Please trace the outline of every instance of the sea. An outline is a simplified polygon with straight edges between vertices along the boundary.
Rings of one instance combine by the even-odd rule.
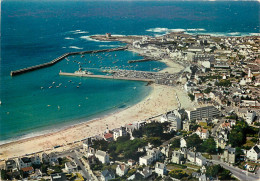
[[[116,80],[93,79],[89,78],[59,76],[59,72],[73,72],[79,69],[79,65],[96,74],[101,67],[115,67],[134,70],[154,71],[168,67],[163,63],[154,61],[128,65],[127,61],[143,58],[137,54],[129,51],[122,51],[81,56],[71,56],[50,67],[13,77],[9,76],[11,71],[50,61],[66,52],[103,49],[119,47],[126,45],[119,42],[107,42],[90,39],[91,35],[110,33],[114,35],[139,35],[160,36],[170,32],[181,31],[191,34],[210,34],[216,36],[245,36],[250,35],[259,36],[259,2],[253,2],[173,2],[145,1],[141,2],[129,1],[26,1],[2,0],[1,5],[1,42],[0,77],[0,135],[0,145],[14,140],[25,138],[61,129],[68,126],[100,117],[124,109],[137,103],[149,94],[152,89],[143,82]]]

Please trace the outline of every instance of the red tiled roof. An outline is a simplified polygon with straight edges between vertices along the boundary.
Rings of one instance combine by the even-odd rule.
[[[113,134],[109,133],[107,133],[104,135],[105,139],[113,138]]]
[[[32,171],[33,171],[33,167],[27,167],[20,169],[25,172]]]

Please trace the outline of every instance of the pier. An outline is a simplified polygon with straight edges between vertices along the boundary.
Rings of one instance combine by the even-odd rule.
[[[51,66],[55,64],[65,58],[72,55],[79,55],[95,53],[106,52],[120,51],[125,50],[127,49],[126,45],[125,47],[121,47],[109,49],[94,50],[84,51],[76,52],[72,52],[66,53],[55,59],[49,62],[33,66],[17,70],[13,71],[10,72],[10,75],[13,76],[21,74],[28,72],[29,72],[43,68]]]
[[[142,58],[144,59],[133,60],[129,60],[128,63],[135,63],[142,62],[151,61],[155,61],[157,60],[153,60],[148,58]]]
[[[70,73],[60,72],[59,75],[68,76],[74,76],[83,77],[94,78],[109,79],[124,80],[136,81],[151,82],[155,82],[155,80],[153,79],[138,78],[130,77],[119,77],[111,75],[112,76],[104,75],[94,75],[84,74],[80,74]]]

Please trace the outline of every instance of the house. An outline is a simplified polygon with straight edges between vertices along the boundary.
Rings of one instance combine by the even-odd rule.
[[[249,150],[248,150],[246,155],[249,160],[257,161],[260,157],[260,145],[256,145],[254,146]]]
[[[186,120],[187,121],[183,121],[183,130],[188,131],[190,131],[190,122]]]
[[[134,166],[135,165],[135,161],[131,159],[128,160],[128,165],[130,166]]]
[[[34,173],[30,175],[30,178],[36,180],[38,179],[38,181],[41,177],[42,179],[42,173],[40,169],[35,169]]]
[[[98,160],[104,164],[106,164],[110,162],[109,160],[109,156],[106,152],[99,150],[98,150],[95,155],[98,159]]]
[[[165,164],[158,162],[156,162],[155,169],[155,173],[156,173],[160,176],[166,175],[167,171]]]
[[[67,180],[65,173],[54,173],[56,174],[51,174],[51,181],[63,181]]]
[[[41,164],[41,160],[39,156],[39,155],[36,154],[30,158],[32,163],[32,164],[39,165]]]
[[[112,171],[106,170],[105,170],[101,172],[101,180],[104,181],[108,181],[114,179],[115,179],[115,175]]]
[[[119,127],[121,128],[115,129],[113,131],[113,139],[116,140],[117,140],[118,137],[126,136],[127,134],[126,129],[123,127]]]
[[[51,152],[53,153],[50,153],[49,155],[45,153],[42,153],[41,157],[41,161],[44,163],[49,163],[50,165],[54,165],[53,166],[58,164],[58,159],[55,153]]]
[[[17,161],[18,168],[21,169],[27,167],[31,167],[32,165],[31,159],[27,157],[21,157],[23,158],[18,158]]]
[[[31,166],[29,167],[25,167],[20,169],[25,173],[32,174],[34,171],[33,167]]]
[[[84,151],[86,151],[86,155],[87,157],[91,157],[91,156],[95,155],[95,149],[91,147],[89,147]]]
[[[208,130],[201,127],[198,127],[195,133],[202,139],[207,139],[209,137],[209,133]]]
[[[196,155],[196,162],[195,162],[198,166],[202,166],[206,164],[206,160],[207,161],[205,157],[203,157],[200,153],[197,157]]]
[[[5,162],[5,170],[9,171],[13,172],[11,171],[18,170],[17,168],[17,165],[15,161],[15,160],[10,159],[6,161]]]
[[[120,176],[121,177],[125,175],[128,171],[128,169],[129,169],[127,165],[123,164],[119,164],[121,165],[117,165],[116,172],[116,174]]]
[[[181,138],[180,141],[180,147],[182,148],[186,148],[187,147],[187,143],[185,139],[183,138]]]
[[[246,116],[246,120],[245,121],[249,124],[247,125],[251,125],[254,120],[256,116],[256,112],[254,111],[248,111]]]
[[[142,171],[140,171],[138,172],[142,175],[144,179],[147,178],[152,175],[152,169],[151,171],[150,167],[144,167]]]
[[[162,155],[163,154],[168,158],[170,155],[169,156],[170,152],[170,147],[168,146],[163,146],[161,150]]]
[[[180,153],[182,152],[177,151],[173,151],[172,157],[171,161],[174,163],[178,164],[182,164],[182,160],[184,159],[184,154]]]
[[[114,136],[113,135],[113,134],[109,132],[104,134],[104,139],[109,142],[113,141]]]
[[[69,174],[73,172],[76,172],[77,170],[77,166],[75,162],[66,162],[65,165],[65,169]]]
[[[235,163],[236,155],[236,149],[231,147],[232,146],[226,146],[223,154],[221,158],[224,159],[222,160],[228,163],[232,163],[231,164]]]
[[[140,157],[139,160],[139,164],[142,165],[146,165],[147,166],[151,164],[154,160],[153,161],[153,156],[151,155],[145,155],[147,156]]]
[[[161,151],[159,149],[153,148],[154,149],[149,149],[147,150],[147,154],[148,156],[152,156],[153,157],[153,161],[157,161],[161,155]]]

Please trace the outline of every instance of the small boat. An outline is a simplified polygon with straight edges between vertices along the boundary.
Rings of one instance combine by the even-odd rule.
[[[58,104],[58,109],[60,109],[60,106]]]
[[[44,89],[44,87],[41,87],[41,89]]]
[[[51,88],[52,88],[52,86],[48,87]]]
[[[79,88],[79,86],[76,87]]]
[[[55,84],[55,82],[51,83],[54,84]]]
[[[81,83],[80,81],[79,85],[83,84]]]
[[[0,100],[0,105],[2,105],[2,102]]]

